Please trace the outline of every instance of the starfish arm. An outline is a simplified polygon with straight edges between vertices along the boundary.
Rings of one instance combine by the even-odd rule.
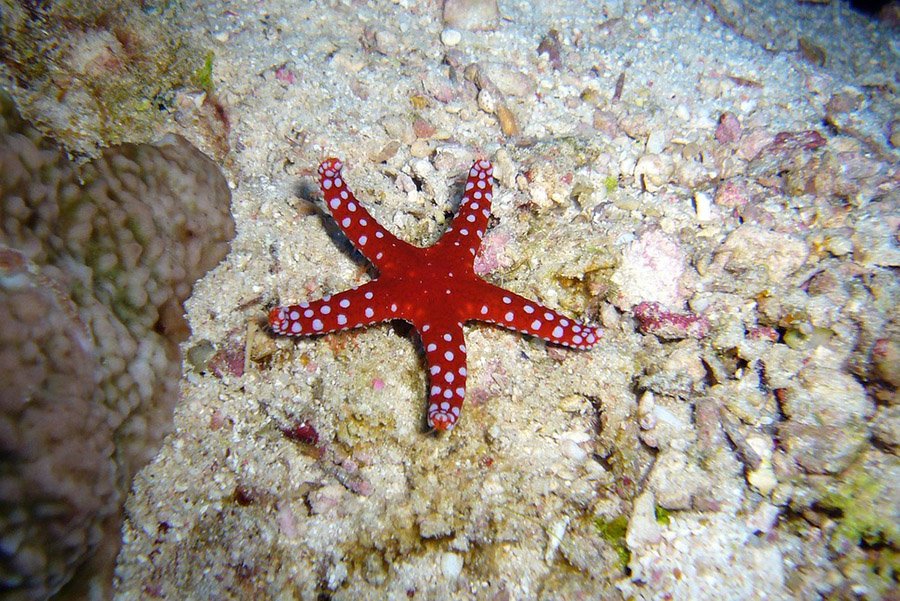
[[[487,227],[491,211],[493,180],[493,167],[489,161],[479,160],[472,164],[465,187],[464,198],[461,202],[458,212],[439,244],[449,251],[453,247],[461,247],[469,256],[474,257],[481,245],[482,239]]]
[[[377,267],[385,260],[391,260],[415,247],[401,240],[379,224],[359,202],[347,186],[341,172],[343,165],[339,159],[329,158],[322,162],[318,169],[320,185],[327,207],[338,225],[357,250],[358,250]]]
[[[451,430],[458,420],[464,399],[467,373],[466,366],[466,349],[463,336],[462,323],[456,323],[441,325],[428,325],[418,328],[426,354],[426,360],[429,370],[429,401],[427,420],[429,427],[439,430]]]
[[[487,288],[481,296],[485,299],[476,310],[478,321],[484,321],[540,338],[548,342],[582,350],[592,348],[602,336],[602,330],[598,327],[587,325],[571,319],[545,306],[493,285],[485,282]]]
[[[396,304],[386,303],[377,294],[378,282],[375,280],[353,289],[327,296],[315,301],[303,302],[294,305],[275,307],[269,313],[268,321],[272,330],[277,334],[292,336],[314,335],[361,327],[390,320],[395,318]]]

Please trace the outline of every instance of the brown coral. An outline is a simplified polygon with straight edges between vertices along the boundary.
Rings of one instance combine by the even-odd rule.
[[[80,566],[108,590],[119,535],[121,506],[134,473],[150,459],[170,425],[180,372],[178,341],[187,331],[182,305],[197,278],[223,259],[234,231],[228,186],[216,165],[182,138],[170,138],[157,146],[128,144],[107,149],[99,159],[78,168],[19,118],[0,97],[0,360],[4,381],[0,397],[0,589],[22,599],[43,599],[60,589]]]

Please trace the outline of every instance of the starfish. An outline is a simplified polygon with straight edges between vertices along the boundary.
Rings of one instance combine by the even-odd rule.
[[[373,264],[379,274],[376,279],[354,288],[313,301],[272,308],[268,318],[271,329],[277,334],[292,336],[308,336],[361,327],[396,319],[411,323],[421,338],[430,375],[427,426],[436,430],[451,430],[458,421],[465,394],[467,351],[463,335],[463,324],[470,321],[486,322],[534,336],[549,342],[577,349],[588,349],[598,342],[602,330],[570,319],[551,309],[481,279],[474,271],[474,259],[480,247],[489,220],[493,186],[493,166],[486,160],[477,160],[470,169],[465,187],[465,196],[450,226],[434,246],[420,248],[399,239],[379,224],[357,200],[342,178],[342,161],[330,157],[317,168],[326,205],[336,222],[355,247]]]

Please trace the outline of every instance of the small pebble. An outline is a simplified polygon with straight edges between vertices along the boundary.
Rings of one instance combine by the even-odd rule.
[[[494,114],[497,109],[497,101],[494,94],[490,91],[486,89],[482,89],[478,94],[477,101],[479,108],[483,111],[489,114]]]
[[[711,206],[712,202],[709,194],[701,191],[696,191],[694,194],[694,198],[697,220],[701,222],[707,222],[711,220]]]
[[[725,112],[720,117],[715,133],[716,140],[721,144],[725,144],[734,142],[740,139],[741,129],[740,123],[735,115],[729,112]]]
[[[648,137],[646,148],[647,152],[651,154],[659,154],[664,151],[666,144],[666,135],[664,130],[654,130]]]
[[[459,44],[461,40],[461,33],[453,28],[447,28],[442,31],[440,38],[442,43],[450,48]]]
[[[441,558],[441,569],[445,577],[450,580],[455,580],[461,573],[463,566],[463,559],[457,554],[448,552],[443,554]]]
[[[516,136],[521,132],[515,116],[505,105],[502,104],[497,107],[496,113],[503,133],[507,136]]]

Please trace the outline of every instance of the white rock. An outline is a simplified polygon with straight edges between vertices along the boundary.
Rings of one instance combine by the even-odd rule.
[[[656,519],[655,508],[655,498],[653,492],[648,490],[637,498],[634,503],[632,515],[628,527],[626,537],[626,544],[632,551],[659,542],[661,529]]]
[[[442,554],[441,561],[441,570],[445,577],[450,580],[455,580],[461,573],[464,564],[463,559],[459,554],[447,552]]]
[[[694,195],[694,199],[696,211],[696,219],[701,222],[706,222],[710,221],[712,217],[711,212],[712,199],[710,197],[706,192],[699,191],[695,191]]]
[[[447,28],[442,31],[440,38],[443,44],[449,47],[455,46],[460,43],[461,39],[461,33],[455,29]]]
[[[646,148],[647,152],[651,154],[661,154],[665,148],[666,142],[666,134],[664,130],[654,130],[649,136],[647,141]]]
[[[565,535],[570,518],[567,516],[555,522],[548,530],[548,539],[547,548],[545,554],[545,560],[549,563],[552,561]]]

